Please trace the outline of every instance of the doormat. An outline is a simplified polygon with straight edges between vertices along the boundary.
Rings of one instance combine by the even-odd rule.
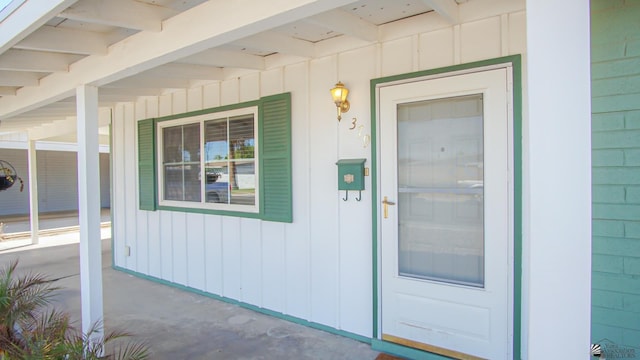
[[[404,360],[404,358],[401,358],[390,355],[388,354],[382,353],[378,355],[375,360]]]

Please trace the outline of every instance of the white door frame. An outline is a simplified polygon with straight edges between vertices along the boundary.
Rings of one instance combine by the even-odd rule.
[[[371,91],[372,167],[372,186],[375,190],[372,195],[372,205],[373,227],[372,231],[373,259],[373,332],[372,345],[374,349],[406,356],[418,356],[426,354],[419,350],[387,342],[382,340],[381,317],[381,262],[379,238],[381,231],[382,215],[379,211],[380,195],[379,133],[378,113],[379,101],[379,87],[451,76],[498,68],[510,68],[509,75],[509,80],[512,90],[512,97],[508,111],[511,117],[509,134],[513,137],[511,155],[509,162],[512,167],[513,179],[510,186],[513,197],[511,202],[513,217],[510,221],[510,232],[513,238],[512,259],[513,272],[509,275],[512,288],[509,304],[510,324],[510,330],[513,356],[517,357],[521,350],[521,301],[522,281],[521,277],[522,249],[522,146],[521,142],[522,128],[521,59],[520,55],[515,55],[467,64],[376,79],[371,80]]]

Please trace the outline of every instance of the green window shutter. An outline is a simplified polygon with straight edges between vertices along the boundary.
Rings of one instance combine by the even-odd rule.
[[[154,119],[147,119],[138,122],[138,170],[139,182],[138,186],[139,190],[139,209],[146,210],[156,211],[156,183],[155,144],[155,123]]]
[[[291,93],[285,93],[267,97],[261,98],[259,129],[260,138],[259,147],[260,171],[260,207],[263,220],[286,222],[292,222],[292,176],[291,153]]]

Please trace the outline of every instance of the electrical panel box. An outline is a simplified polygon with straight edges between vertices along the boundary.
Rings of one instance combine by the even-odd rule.
[[[365,180],[364,182],[365,171],[364,164],[367,159],[342,159],[337,162],[338,170],[338,190],[351,190],[362,191],[365,187]]]

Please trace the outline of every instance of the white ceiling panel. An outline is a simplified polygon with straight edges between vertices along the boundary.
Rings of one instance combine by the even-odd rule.
[[[251,9],[259,16],[279,6],[290,16],[289,20],[271,16],[268,27],[261,23],[259,31],[248,30],[244,36],[221,37],[229,40],[217,42],[208,48],[166,60],[153,59],[153,68],[124,65],[125,78],[94,79],[88,82],[101,83],[99,94],[101,106],[123,101],[133,101],[140,96],[157,95],[189,87],[199,83],[224,80],[238,74],[263,70],[270,59],[313,58],[333,41],[321,42],[344,36],[347,43],[362,44],[378,42],[379,26],[434,11],[450,23],[456,23],[459,5],[469,0],[309,0],[313,5],[292,0],[282,0],[269,6],[259,0],[246,0],[242,2],[214,0],[56,0],[55,4],[39,18],[37,24],[0,44],[0,116],[3,109],[14,107],[7,100],[20,102],[37,88],[54,83],[58,78],[91,69],[111,68],[114,64],[125,63],[130,55],[157,42],[161,49],[168,32],[172,34],[168,40],[178,42],[191,39],[193,46],[210,39],[197,39],[194,33],[205,33],[229,19],[230,24],[246,18]],[[46,121],[75,115],[75,96],[43,106],[47,102],[31,101],[41,107],[25,107],[34,109],[3,120],[3,128],[14,121],[19,124],[19,119],[28,119],[29,127],[39,119]],[[174,22],[179,22],[183,31],[167,31]],[[210,11],[217,9],[205,17],[196,11],[196,7]],[[307,9],[304,16],[295,16],[298,7]],[[146,43],[134,40],[141,37],[148,39]],[[229,12],[227,17],[218,16],[224,11]],[[13,127],[26,127],[26,121]],[[184,22],[184,17],[198,21]],[[199,27],[199,32],[192,31],[191,27]],[[213,18],[218,18],[216,22],[206,23]],[[155,52],[151,46],[147,52]],[[93,66],[82,66],[88,62]],[[254,4],[248,10],[247,4]],[[219,36],[212,32],[209,36]]]

